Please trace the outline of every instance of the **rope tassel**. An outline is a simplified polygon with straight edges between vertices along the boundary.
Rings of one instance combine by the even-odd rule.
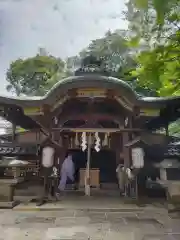
[[[75,140],[75,145],[78,146],[79,146],[78,133],[76,133]]]
[[[105,134],[105,136],[103,142],[103,146],[108,146],[108,134]]]

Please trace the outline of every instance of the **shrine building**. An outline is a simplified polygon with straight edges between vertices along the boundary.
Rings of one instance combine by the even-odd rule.
[[[22,171],[22,166],[20,172],[16,179],[19,177],[31,179],[41,177],[41,158],[40,149],[46,139],[50,139],[56,151],[54,165],[59,170],[64,158],[67,150],[71,150],[78,173],[78,188],[84,188],[85,170],[89,170],[90,186],[102,189],[117,183],[116,174],[116,168],[119,163],[123,164],[127,168],[133,167],[132,156],[132,149],[137,146],[144,149],[144,160],[142,168],[154,169],[153,164],[170,158],[179,161],[179,148],[176,147],[177,152],[173,155],[168,148],[171,144],[171,139],[169,136],[168,129],[168,125],[180,117],[180,97],[171,97],[167,98],[155,97],[143,97],[139,95],[125,82],[119,79],[108,76],[99,71],[92,66],[87,66],[75,72],[75,75],[59,81],[44,97],[6,97],[0,96],[0,113],[2,117],[13,124],[13,130],[11,135],[6,134],[1,136],[1,142],[0,151],[1,159],[14,156],[19,159],[29,161],[30,165],[26,169]],[[1,171],[1,179],[8,178],[8,173],[3,174],[10,167],[3,165],[3,171]],[[17,126],[25,130],[17,134],[16,130]],[[164,128],[164,134],[157,131]],[[161,178],[158,172],[156,177]],[[87,161],[89,161],[89,165],[87,169]]]

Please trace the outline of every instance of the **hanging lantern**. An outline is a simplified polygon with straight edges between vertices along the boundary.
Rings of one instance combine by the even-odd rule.
[[[138,147],[134,148],[132,148],[132,164],[134,168],[143,168],[144,166],[144,150],[142,148]]]
[[[75,145],[76,147],[79,146],[78,133],[76,133],[75,140]]]
[[[98,132],[96,132],[95,135],[95,145],[94,149],[98,152],[100,151],[100,140]]]
[[[82,141],[81,148],[82,146],[82,151],[85,151],[87,148],[87,139],[86,132],[83,132],[82,135]]]

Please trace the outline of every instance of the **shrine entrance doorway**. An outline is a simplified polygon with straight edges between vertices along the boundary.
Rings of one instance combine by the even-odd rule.
[[[99,171],[99,180],[100,186],[103,190],[104,189],[110,184],[116,184],[117,186],[116,169],[116,156],[115,152],[109,149],[103,149],[98,152],[97,152],[92,148],[91,147],[90,165],[90,169],[98,169]],[[84,151],[77,149],[72,149],[71,152],[73,157],[73,161],[75,165],[76,172],[75,176],[76,180],[76,182],[80,183],[80,169],[85,169],[87,164],[87,151],[82,152]]]
[[[116,168],[119,163],[123,162],[126,169],[130,166],[130,157],[129,150],[125,145],[129,140],[131,136],[132,139],[132,132],[137,130],[132,125],[133,118],[131,111],[127,109],[114,98],[112,97],[84,97],[84,95],[80,97],[76,95],[68,100],[59,107],[54,118],[53,128],[51,130],[53,134],[53,138],[59,143],[61,149],[65,152],[68,150],[78,149],[80,159],[83,155],[84,161],[83,166],[79,167],[80,171],[79,176],[81,178],[79,181],[79,185],[84,185],[85,195],[90,196],[90,188],[92,188],[92,179],[98,179],[96,186],[99,180],[99,187],[105,184],[117,184],[116,173]],[[63,156],[60,161],[63,162],[65,153]],[[77,159],[77,165],[79,160]]]
[[[66,153],[68,152],[72,155],[73,161],[75,165],[75,186],[84,193],[85,191],[85,195],[90,196],[90,195],[95,196],[99,195],[104,196],[108,195],[109,196],[114,195],[119,196],[118,184],[118,180],[116,174],[116,169],[119,162],[119,152],[122,147],[122,143],[119,144],[118,139],[122,137],[122,134],[118,132],[118,129],[88,128],[83,125],[83,128],[75,128],[68,132],[61,132],[61,143]],[[94,190],[99,190],[94,193],[93,189]],[[117,143],[118,147],[114,144]],[[62,161],[65,159],[63,157]],[[68,188],[69,191],[69,185]],[[89,189],[89,191],[86,190]]]

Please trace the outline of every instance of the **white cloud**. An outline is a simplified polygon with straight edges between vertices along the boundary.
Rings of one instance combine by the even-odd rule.
[[[0,70],[1,86],[0,93],[6,93],[5,90],[6,83],[5,78],[5,72],[11,61],[16,59],[19,57],[27,57],[36,54],[38,47],[44,47],[52,54],[63,58],[75,54],[89,43],[93,39],[103,36],[106,31],[110,29],[114,30],[118,28],[126,28],[127,24],[122,19],[122,12],[124,9],[124,0],[13,0],[15,1],[5,0],[0,2],[0,62],[1,60]]]

